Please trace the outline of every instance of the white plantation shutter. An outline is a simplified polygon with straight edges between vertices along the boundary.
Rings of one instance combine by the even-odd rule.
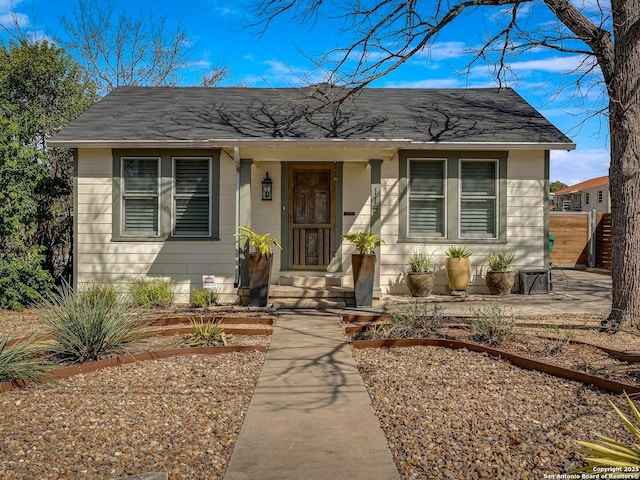
[[[409,220],[408,232],[409,236],[421,236],[440,237],[444,236],[445,227],[444,223],[445,213],[445,160],[410,160],[408,176],[409,192],[408,196],[409,200],[408,214]]]
[[[173,235],[178,236],[210,236],[211,183],[211,162],[209,158],[174,158],[174,222]]]
[[[460,205],[460,237],[465,238],[496,238],[497,234],[497,174],[498,162],[493,160],[487,161],[470,161],[466,160],[461,162],[460,172],[461,180]]]
[[[123,235],[134,235],[157,236],[159,232],[159,158],[122,158],[122,187]]]

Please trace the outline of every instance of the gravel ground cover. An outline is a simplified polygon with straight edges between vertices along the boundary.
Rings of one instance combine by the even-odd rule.
[[[107,479],[151,471],[168,472],[171,479],[220,479],[225,471],[265,357],[265,353],[251,352],[206,356],[175,357],[155,362],[143,362],[72,377],[52,385],[33,386],[25,390],[14,390],[0,395],[0,479]]]
[[[437,347],[410,347],[412,348],[355,349],[354,354],[402,479],[528,479],[555,478],[582,464],[573,450],[577,439],[593,440],[596,432],[631,442],[624,428],[620,426],[607,400],[622,405],[624,400],[577,383],[552,377],[542,373],[522,370],[505,361],[464,350],[454,351]]]

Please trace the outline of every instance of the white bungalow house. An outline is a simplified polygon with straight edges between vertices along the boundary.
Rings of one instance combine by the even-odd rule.
[[[274,234],[284,245],[273,261],[272,284],[287,275],[332,276],[349,286],[351,246],[343,241],[340,234],[362,230],[380,233],[385,242],[378,254],[376,285],[380,292],[405,292],[403,276],[409,254],[423,247],[443,266],[445,249],[453,245],[468,245],[474,270],[470,291],[485,292],[481,265],[491,248],[514,249],[518,269],[548,268],[549,152],[554,149],[573,149],[576,145],[511,89],[366,89],[338,104],[326,104],[336,89],[321,85],[297,89],[230,88],[121,87],[112,92],[49,141],[49,145],[76,149],[75,177],[74,282],[127,282],[142,276],[172,278],[180,287],[180,301],[186,301],[190,288],[201,288],[204,275],[214,276],[223,302],[237,301],[237,287],[245,284],[234,235],[239,225]],[[434,292],[447,293],[446,275],[441,265]],[[267,178],[272,181],[270,194],[261,188]]]

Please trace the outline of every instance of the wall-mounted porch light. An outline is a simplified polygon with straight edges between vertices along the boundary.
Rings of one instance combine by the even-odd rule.
[[[269,176],[269,172],[267,171],[265,176],[261,183],[262,187],[262,200],[266,200],[271,201],[272,199],[272,188],[273,184],[272,180]]]

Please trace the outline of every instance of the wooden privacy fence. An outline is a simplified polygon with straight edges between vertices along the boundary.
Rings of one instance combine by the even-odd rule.
[[[611,215],[594,212],[550,212],[550,231],[555,237],[553,250],[550,255],[550,262],[556,266],[565,267],[593,267],[611,269],[612,244],[611,233]]]

